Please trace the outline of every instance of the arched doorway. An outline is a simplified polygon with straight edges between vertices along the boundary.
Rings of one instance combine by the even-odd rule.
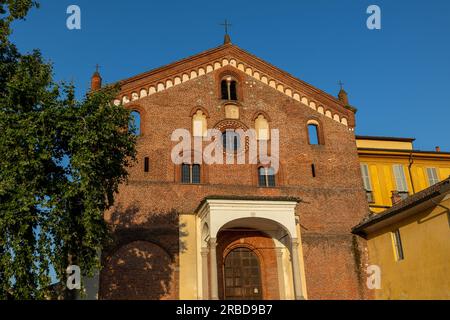
[[[226,300],[262,300],[262,293],[261,272],[259,259],[253,251],[247,248],[242,247],[238,247],[229,252],[224,261],[224,292]]]
[[[227,199],[207,197],[197,211],[197,215],[203,223],[208,223],[208,234],[204,238],[200,252],[201,256],[202,277],[199,284],[202,289],[202,298],[211,300],[238,298],[243,295],[232,292],[225,293],[226,288],[224,270],[226,258],[231,251],[237,248],[248,248],[259,258],[260,278],[262,292],[257,288],[256,293],[266,300],[285,299],[305,299],[304,271],[302,267],[301,238],[300,229],[297,223],[296,212],[297,200],[282,199],[262,200]],[[232,280],[228,280],[228,289],[230,289]],[[236,277],[228,274],[228,279]]]

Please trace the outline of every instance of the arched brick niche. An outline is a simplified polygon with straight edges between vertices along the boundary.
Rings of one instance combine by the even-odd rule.
[[[114,300],[125,299],[149,300],[170,299],[176,299],[178,294],[174,279],[176,279],[174,262],[169,253],[159,245],[148,241],[139,240],[127,243],[117,248],[107,260],[102,271],[100,290],[100,299],[110,299]]]
[[[179,272],[178,270],[180,245],[184,245],[180,240],[180,236],[178,215],[177,211],[163,212],[153,212],[143,209],[138,202],[125,207],[119,202],[106,219],[113,228],[112,240],[102,253],[102,269],[100,273],[99,299],[144,299],[148,300],[169,299],[178,299],[179,294],[178,285]],[[134,221],[139,221],[140,227],[129,227]]]

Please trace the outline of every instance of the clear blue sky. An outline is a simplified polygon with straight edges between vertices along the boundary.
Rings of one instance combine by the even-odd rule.
[[[438,145],[445,151],[450,151],[450,37],[450,0],[383,1],[379,0],[339,0],[217,1],[175,0],[165,1],[131,0],[127,1],[87,0],[41,0],[41,9],[32,11],[25,22],[16,23],[13,38],[23,52],[38,48],[54,64],[56,80],[74,80],[80,97],[87,89],[95,65],[99,62],[104,81],[113,82],[157,67],[216,46],[223,42],[223,28],[218,24],[226,18],[233,24],[230,31],[233,43],[305,81],[335,96],[338,91],[337,81],[342,79],[349,94],[351,104],[358,107],[356,134],[410,137],[416,137],[415,149],[431,150]],[[71,4],[80,5],[82,15],[82,30],[69,31],[66,27],[66,9]],[[371,4],[380,5],[382,12],[382,29],[373,31],[366,29],[366,9]]]

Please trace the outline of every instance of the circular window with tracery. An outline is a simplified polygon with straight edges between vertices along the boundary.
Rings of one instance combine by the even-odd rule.
[[[222,136],[221,141],[224,153],[235,153],[246,152],[249,148],[249,144],[248,127],[241,122],[236,120],[223,120],[215,125],[215,129],[216,129],[222,132]],[[245,142],[246,143],[242,144],[242,139],[245,138]],[[242,138],[242,134],[247,134],[243,137]]]

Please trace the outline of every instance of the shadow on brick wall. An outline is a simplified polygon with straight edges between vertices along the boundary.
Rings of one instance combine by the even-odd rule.
[[[142,212],[138,204],[133,204],[125,208],[117,206],[111,214],[110,223],[112,231],[112,242],[104,251],[102,257],[102,264],[103,268],[100,277],[100,284],[99,299],[141,299],[148,300],[171,299],[178,299],[178,260],[179,252],[185,250],[183,238],[188,235],[183,231],[185,226],[179,224],[179,214],[174,210],[167,212]]]

